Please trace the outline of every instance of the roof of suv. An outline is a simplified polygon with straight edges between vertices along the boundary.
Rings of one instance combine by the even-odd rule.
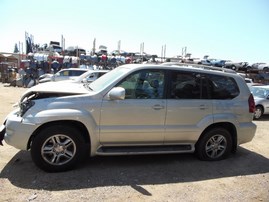
[[[208,70],[212,70],[224,72],[231,73],[236,73],[236,71],[230,69],[218,67],[210,66],[206,65],[194,64],[185,63],[175,62],[165,62],[167,63],[163,63],[159,65],[166,66],[175,66],[188,67],[204,69]]]

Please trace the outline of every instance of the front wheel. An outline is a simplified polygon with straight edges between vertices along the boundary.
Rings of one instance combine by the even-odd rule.
[[[50,172],[60,172],[69,170],[73,168],[83,159],[85,151],[85,143],[81,135],[77,129],[69,126],[58,126],[54,125],[43,129],[39,134],[37,134],[32,143],[31,150],[31,155],[34,162],[38,167],[45,171]]]
[[[232,147],[232,140],[230,132],[223,128],[215,128],[208,131],[201,137],[196,145],[196,155],[197,155],[199,159],[203,160],[212,161],[220,160],[225,158],[231,153]]]

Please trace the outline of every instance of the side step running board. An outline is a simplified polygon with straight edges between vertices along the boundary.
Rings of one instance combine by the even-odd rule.
[[[112,155],[110,154],[118,155],[116,154],[120,155],[129,154],[127,155],[134,154],[152,154],[157,153],[155,154],[170,153],[190,153],[194,151],[194,149],[192,145],[188,144],[189,145],[171,145],[151,146],[105,146],[101,147],[97,150],[97,154],[100,155]]]

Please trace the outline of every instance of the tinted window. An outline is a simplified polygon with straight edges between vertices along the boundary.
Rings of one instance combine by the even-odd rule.
[[[199,99],[200,97],[200,89],[199,85],[197,85],[196,75],[195,73],[185,72],[176,71],[172,71],[170,87],[171,89],[171,93],[170,98],[179,99]]]
[[[79,71],[71,71],[69,72],[69,76],[80,76],[82,74],[86,72],[87,71],[81,71],[77,70]]]
[[[237,84],[233,78],[225,76],[213,75],[208,75],[209,81],[209,88],[210,92],[209,92],[213,100],[214,99],[232,99],[239,95],[239,89],[237,85]]]
[[[98,78],[104,75],[105,74],[107,73],[105,72],[99,72],[98,76],[97,74],[97,78]]]
[[[70,71],[67,70],[59,72],[59,75],[62,76],[69,76],[69,72]]]
[[[172,71],[171,78],[170,89],[170,98],[175,99],[231,99],[235,97],[239,94],[239,89],[236,83],[233,78],[222,76],[208,74],[204,74],[191,72]]]
[[[59,74],[61,76],[79,76],[84,73],[87,71],[80,70],[82,71],[79,70],[75,71],[77,70],[72,71],[74,70],[63,70],[63,71],[56,73]]]

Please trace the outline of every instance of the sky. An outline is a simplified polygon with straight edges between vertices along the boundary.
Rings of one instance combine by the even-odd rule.
[[[263,0],[157,0],[124,0],[104,0],[100,1],[84,0],[71,1],[67,0],[0,0],[0,52],[13,52],[16,43],[22,45],[25,53],[25,32],[33,36],[34,43],[40,45],[54,41],[61,42],[61,35],[65,40],[65,47],[72,46],[79,46],[89,51],[93,48],[93,39],[96,38],[96,45],[106,45],[109,52],[118,49],[118,41],[122,50],[133,52],[140,52],[140,47],[143,42],[145,52],[162,56],[162,47],[166,47],[166,56],[171,57],[182,54],[182,50],[185,46],[193,58],[201,58],[208,54],[210,58],[227,59],[234,61],[245,61],[250,63],[259,62],[269,62],[269,0]]]

